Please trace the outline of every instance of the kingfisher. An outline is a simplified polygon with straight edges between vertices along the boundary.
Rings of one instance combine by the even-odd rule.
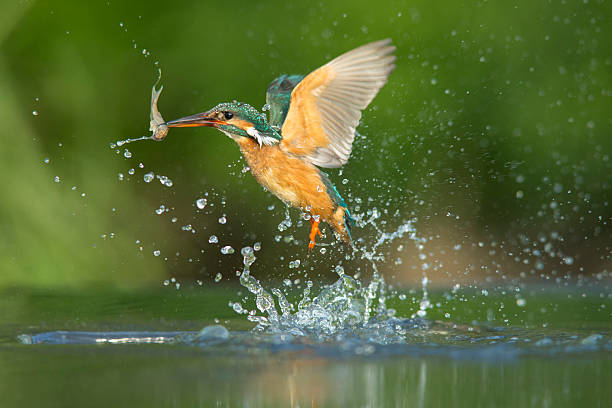
[[[219,104],[207,111],[163,123],[168,128],[207,126],[218,129],[237,143],[255,179],[265,188],[287,204],[297,208],[307,214],[311,224],[308,248],[312,249],[315,245],[317,236],[321,236],[320,222],[325,222],[332,228],[337,238],[351,245],[351,227],[354,222],[346,203],[328,177],[320,168],[339,168],[349,160],[356,128],[361,118],[361,111],[367,107],[384,84],[395,67],[394,47],[389,38],[358,47],[341,55],[307,75],[282,75],[270,83],[266,95],[266,106],[269,111],[269,119],[260,111],[248,104],[234,101]],[[168,131],[154,138],[161,141]]]

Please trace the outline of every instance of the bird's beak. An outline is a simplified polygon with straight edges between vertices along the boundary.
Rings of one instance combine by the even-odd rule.
[[[204,112],[202,113],[196,114],[188,116],[178,119],[166,122],[165,125],[168,127],[198,127],[202,126],[215,127],[223,123],[225,123],[216,118],[209,115],[209,112]]]

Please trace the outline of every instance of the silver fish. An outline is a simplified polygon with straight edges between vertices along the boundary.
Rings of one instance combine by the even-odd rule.
[[[163,89],[163,85],[157,91],[154,84],[152,88],[151,104],[150,119],[150,128],[149,130],[153,132],[152,138],[157,141],[161,141],[167,136],[168,132],[168,128],[165,124],[165,122],[159,111],[157,107],[157,103],[160,95]]]

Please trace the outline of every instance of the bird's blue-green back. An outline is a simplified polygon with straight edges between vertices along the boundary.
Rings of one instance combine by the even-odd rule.
[[[270,83],[266,96],[266,102],[269,107],[270,117],[269,121],[271,125],[280,131],[287,115],[290,105],[292,91],[305,76],[299,75],[282,75]]]

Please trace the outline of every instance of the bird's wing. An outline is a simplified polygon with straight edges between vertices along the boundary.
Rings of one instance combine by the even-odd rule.
[[[270,125],[271,125],[280,131],[288,112],[290,104],[291,94],[296,85],[305,77],[301,75],[282,75],[273,81],[272,81],[267,89],[266,100],[270,114]]]
[[[339,167],[346,163],[350,155],[355,131],[361,117],[361,110],[367,106],[387,80],[394,67],[395,56],[391,54],[395,49],[389,38],[361,46],[338,57],[306,76],[295,88],[292,93],[288,113],[281,130],[282,138],[280,146],[284,151],[301,156],[318,166],[332,168]]]

